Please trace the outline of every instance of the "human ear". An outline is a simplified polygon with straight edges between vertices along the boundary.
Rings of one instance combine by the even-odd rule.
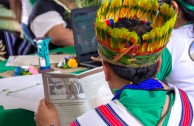
[[[162,61],[162,60],[161,56],[158,61],[158,63],[156,73],[157,74],[160,69]]]
[[[178,5],[174,0],[170,2],[172,3],[170,4],[174,9],[177,14],[178,14],[178,8],[179,10]]]
[[[109,68],[108,64],[103,61],[102,62],[103,68],[105,76],[105,80],[108,81],[109,79]]]

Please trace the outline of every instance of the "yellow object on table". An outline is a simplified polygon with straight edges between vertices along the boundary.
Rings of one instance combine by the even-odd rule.
[[[0,64],[0,77],[9,77],[13,76],[14,71],[16,68],[17,67],[10,66],[6,66],[6,64],[7,60],[5,61],[1,61]],[[86,67],[80,67],[80,66],[75,68],[71,68],[65,69],[59,68],[58,69],[57,64],[51,64],[51,67],[56,71],[61,71],[61,73],[76,73],[74,74],[79,73],[84,71],[89,69]],[[52,50],[49,51],[50,54],[54,54],[55,55],[59,53],[60,55],[62,54],[71,55],[75,55],[75,48],[74,46],[71,46],[67,47],[59,48]]]
[[[2,106],[0,106],[0,126],[34,126],[36,125],[34,119],[34,112],[23,109],[8,109],[4,110]],[[6,66],[5,66],[7,61],[1,61],[0,64],[0,76],[5,77],[9,77],[13,76],[13,71],[14,71],[16,67]],[[51,64],[51,66],[54,70],[59,71],[61,71],[61,73],[71,73],[78,74],[81,72],[88,70],[88,68],[84,67],[71,68],[65,69],[59,68],[58,69],[57,64]],[[68,54],[75,54],[75,50],[74,46],[70,46],[70,47],[59,48],[54,50],[50,50],[50,54],[54,53],[55,54],[61,53]],[[8,120],[9,118],[9,122]]]

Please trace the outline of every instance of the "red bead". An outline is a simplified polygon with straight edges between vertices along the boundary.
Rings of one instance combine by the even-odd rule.
[[[142,23],[146,24],[146,21],[145,20],[141,20]]]
[[[110,26],[110,20],[107,20],[105,21],[107,26]]]
[[[122,17],[121,19],[119,16],[118,21],[122,21]]]

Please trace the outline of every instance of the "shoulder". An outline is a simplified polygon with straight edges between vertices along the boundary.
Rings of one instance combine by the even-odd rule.
[[[175,64],[175,62],[181,62],[180,57],[188,57],[188,53],[189,47],[191,43],[193,40],[194,34],[193,34],[191,29],[192,27],[192,25],[187,25],[189,26],[183,26],[177,29],[174,29],[168,43],[166,47],[167,47],[168,50],[173,58],[172,61],[173,59],[173,64]],[[173,66],[174,68],[174,65]]]
[[[189,39],[193,39],[194,36],[193,31],[193,25],[185,25],[187,26],[183,26],[177,29],[174,29],[172,32],[172,34],[170,38],[169,42],[167,46],[177,46],[175,47],[180,46],[184,46],[184,43],[189,43],[187,42],[191,40]]]
[[[171,110],[171,113],[169,119],[168,126],[175,125],[185,125],[189,126],[193,125],[193,103],[194,99],[188,95],[182,90],[177,88],[174,86],[170,86],[170,90],[174,90],[175,94],[175,100]]]
[[[99,115],[97,110],[98,108],[98,107],[96,108],[91,110],[81,116],[74,120],[71,124],[71,126],[106,126],[106,124],[102,119],[100,115]],[[101,105],[104,106],[106,105]]]
[[[29,22],[30,21],[34,20],[37,16],[38,16],[48,12],[51,11],[59,12],[60,10],[64,10],[63,7],[62,7],[52,0],[39,0],[34,7],[30,16]]]
[[[173,46],[177,46],[177,43],[180,43],[183,39],[184,41],[184,37],[181,36],[181,29],[174,29],[172,32],[171,36],[169,40],[169,42],[167,46],[168,47]]]
[[[99,106],[96,108],[90,111],[78,118],[74,121],[73,120],[72,124],[77,124],[85,126],[98,126],[117,125],[133,125],[140,126],[143,125],[129,113],[126,110],[122,105],[117,105],[120,104],[122,104],[118,101],[118,104],[115,102],[116,101],[112,101],[108,103],[109,104]]]
[[[181,109],[179,108],[180,112],[181,110],[182,108],[182,112],[184,109],[184,111],[191,112],[190,114],[194,115],[193,114],[194,101],[194,97],[191,96],[181,89],[180,88],[176,88],[176,87],[171,85],[170,88],[170,90],[174,90],[175,96],[174,108],[175,107],[179,107],[177,106],[181,107],[179,106],[182,105]]]
[[[67,24],[63,19],[63,18],[58,12],[54,11],[49,11],[47,12],[40,14],[42,15],[37,16],[32,20],[31,21],[29,24],[31,30],[33,34],[37,37],[44,36],[53,28],[58,25],[62,24],[64,25],[59,27],[64,27],[62,26],[66,27],[67,25]],[[54,18],[49,18],[51,17],[56,17]]]

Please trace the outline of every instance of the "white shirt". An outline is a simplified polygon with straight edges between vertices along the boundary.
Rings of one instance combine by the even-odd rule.
[[[32,5],[29,0],[21,0],[22,4],[22,23],[26,24],[27,26],[28,22],[29,16],[31,13],[33,7],[32,6]]]
[[[174,30],[173,29],[172,36],[167,46],[168,49],[171,54],[172,58],[172,70],[170,74],[166,77],[168,84],[170,84],[182,89],[187,93],[194,97],[194,61],[192,61],[189,55],[189,48],[191,44],[194,39],[194,36],[193,25],[186,25]]]

